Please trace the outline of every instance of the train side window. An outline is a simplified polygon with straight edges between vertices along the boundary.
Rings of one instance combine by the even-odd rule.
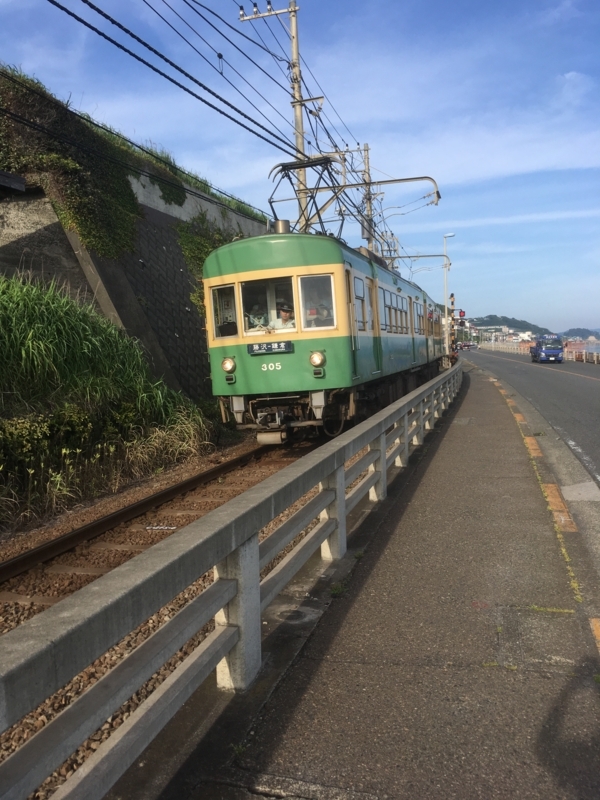
[[[355,277],[354,280],[355,310],[355,314],[357,329],[363,331],[365,330],[365,320],[364,299],[365,295],[364,290],[364,283],[361,278]]]
[[[379,310],[380,326],[381,330],[386,330],[387,326],[385,310],[385,298],[384,291],[381,287],[378,290],[378,300]]]
[[[427,311],[427,336],[433,336],[433,311],[430,306]]]
[[[238,331],[234,285],[213,288],[212,295],[215,338],[238,335]]]
[[[408,309],[407,298],[403,297],[398,297],[399,310],[400,316],[400,332],[406,334],[409,332],[408,313]]]
[[[304,329],[318,327],[333,328],[336,324],[335,306],[334,302],[332,276],[327,275],[300,277],[300,288],[302,315],[302,325]]]
[[[422,304],[418,303],[414,303],[414,320],[415,334],[419,334],[421,335],[425,334],[425,330],[424,309]]]

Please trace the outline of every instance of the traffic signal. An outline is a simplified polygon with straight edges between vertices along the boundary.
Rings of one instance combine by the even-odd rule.
[[[461,309],[459,312],[459,316],[460,318],[464,318],[466,316],[466,312],[465,311]]]
[[[460,327],[465,327],[465,321],[464,319],[460,319],[459,324]]]

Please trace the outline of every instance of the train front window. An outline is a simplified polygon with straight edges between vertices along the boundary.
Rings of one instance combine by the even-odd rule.
[[[292,279],[284,277],[252,281],[248,281],[241,284],[241,291],[245,334],[258,334],[267,330],[282,329],[288,329],[295,330],[297,326]]]
[[[215,338],[237,335],[238,331],[234,288],[233,284],[228,286],[220,287],[212,289],[212,296],[214,323]]]
[[[309,276],[300,278],[300,286],[302,317],[302,328],[320,327],[331,328],[335,327],[335,311],[333,299],[332,277],[327,275]]]

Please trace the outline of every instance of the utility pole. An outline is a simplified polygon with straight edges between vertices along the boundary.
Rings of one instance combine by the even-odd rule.
[[[450,356],[455,352],[455,344],[456,346],[455,337],[455,318],[454,314],[455,308],[455,300],[454,293],[450,293],[451,309],[451,345]]]
[[[366,220],[367,245],[369,250],[374,251],[373,222],[373,214],[371,184],[370,166],[369,157],[369,144],[364,144],[364,167],[363,179],[366,185],[365,190]]]
[[[312,98],[302,99],[302,86],[297,15],[298,8],[295,0],[290,0],[288,9],[274,10],[271,5],[271,0],[267,0],[267,9],[266,13],[259,13],[256,1],[252,14],[246,15],[242,6],[240,6],[240,21],[251,21],[266,17],[289,14],[290,25],[289,30],[291,42],[291,59],[290,63],[292,100],[291,102],[294,112],[295,143],[298,160],[306,160],[303,118],[303,107],[305,103],[315,100],[322,100],[322,98]],[[299,209],[299,232],[307,232],[309,227],[308,222],[308,193],[306,168],[296,169],[296,187]]]

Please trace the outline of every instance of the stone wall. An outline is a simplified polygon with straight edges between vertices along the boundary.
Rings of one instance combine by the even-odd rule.
[[[41,191],[27,194],[5,192],[0,202],[0,273],[11,277],[19,273],[26,273],[36,280],[47,282],[53,279],[68,287],[72,296],[92,300],[93,293],[50,202]]]
[[[41,193],[8,196],[0,201],[0,274],[13,275],[19,271],[30,273],[34,279],[55,280],[67,285],[72,296],[85,297],[113,322],[141,341],[146,351],[153,374],[175,389],[180,389],[194,399],[211,397],[210,374],[203,321],[189,297],[197,285],[184,260],[178,242],[176,225],[201,215],[209,222],[221,228],[249,236],[265,233],[265,225],[212,203],[209,198],[189,196],[183,206],[169,205],[161,199],[159,186],[132,178],[132,185],[144,215],[138,221],[134,251],[114,260],[100,257],[84,247],[76,233],[64,230],[47,198]]]

